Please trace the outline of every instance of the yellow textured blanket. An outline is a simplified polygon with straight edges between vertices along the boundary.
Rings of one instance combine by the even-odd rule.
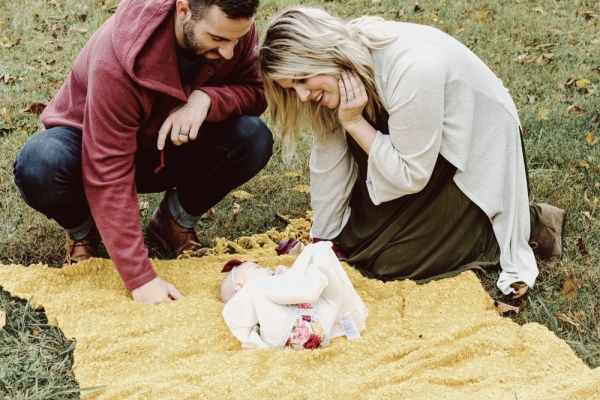
[[[187,399],[210,398],[315,399],[325,398],[432,399],[581,399],[600,398],[600,369],[590,370],[566,344],[540,324],[518,325],[500,316],[489,304],[487,296],[476,276],[471,271],[452,278],[421,285],[409,281],[384,283],[363,278],[353,268],[343,265],[369,310],[366,329],[360,339],[337,338],[326,348],[313,351],[267,350],[243,350],[220,316],[223,306],[219,299],[220,268],[232,255],[219,256],[152,262],[159,275],[176,285],[186,298],[167,305],[149,306],[133,302],[109,260],[94,259],[62,269],[50,269],[41,265],[30,266],[0,265],[0,286],[15,296],[27,299],[33,296],[33,304],[44,307],[50,322],[57,324],[68,337],[76,340],[74,373],[81,387],[106,386],[84,397],[96,399]],[[256,260],[267,266],[292,265],[294,258],[290,256],[277,257],[272,245],[235,257]]]

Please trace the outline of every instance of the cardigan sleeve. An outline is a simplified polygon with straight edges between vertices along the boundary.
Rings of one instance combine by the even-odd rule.
[[[375,205],[406,195],[419,192],[423,189],[431,177],[441,146],[444,115],[444,90],[446,79],[446,70],[443,62],[433,51],[424,46],[420,48],[412,48],[399,51],[390,58],[386,57],[388,63],[387,76],[381,78],[382,85],[379,89],[389,115],[389,136],[378,132],[368,157],[367,187],[371,198]]]
[[[312,238],[332,239],[338,236],[348,219],[351,211],[348,206],[352,189],[357,177],[357,166],[350,152],[344,132],[340,130],[329,134],[315,134],[310,160],[311,204],[313,211],[313,224],[311,230]]]

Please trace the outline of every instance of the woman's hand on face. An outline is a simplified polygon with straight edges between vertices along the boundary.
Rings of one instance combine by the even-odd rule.
[[[364,84],[356,72],[351,70],[342,72],[342,78],[338,82],[340,94],[340,104],[338,110],[338,117],[342,125],[346,130],[350,126],[359,122],[363,119],[362,113],[368,101],[368,98]]]

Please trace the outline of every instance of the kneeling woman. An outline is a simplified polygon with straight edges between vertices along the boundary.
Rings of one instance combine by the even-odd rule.
[[[313,240],[323,239],[336,240],[348,263],[356,267],[366,276],[383,280],[411,279],[421,282],[455,275],[465,270],[500,264],[502,270],[497,284],[503,293],[509,295],[525,284],[532,288],[538,273],[534,251],[542,258],[561,258],[564,211],[546,204],[530,205],[519,118],[513,101],[500,80],[475,54],[455,39],[432,27],[365,17],[347,23],[319,9],[292,8],[276,16],[269,25],[258,54],[272,118],[282,135],[285,161],[291,159],[300,131],[307,129],[313,132],[314,140],[310,161],[311,183],[311,202],[314,213],[312,231]]]

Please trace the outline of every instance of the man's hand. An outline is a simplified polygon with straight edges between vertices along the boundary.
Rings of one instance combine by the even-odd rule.
[[[204,121],[211,107],[211,99],[208,94],[200,90],[194,90],[190,95],[187,103],[176,108],[167,118],[160,128],[157,143],[157,148],[163,151],[166,140],[169,134],[172,142],[177,146],[197,138],[200,127]]]
[[[151,281],[133,290],[132,293],[133,300],[139,302],[149,304],[157,304],[171,302],[183,298],[183,295],[171,284],[158,277],[156,277]]]

